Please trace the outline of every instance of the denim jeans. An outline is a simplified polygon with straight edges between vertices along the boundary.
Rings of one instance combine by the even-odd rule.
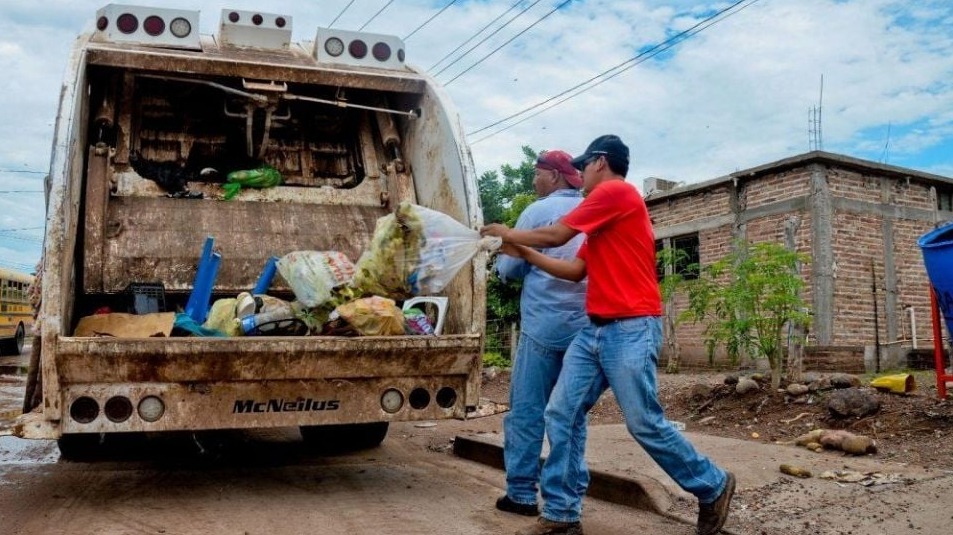
[[[700,503],[712,503],[721,494],[727,482],[726,473],[707,458],[699,454],[692,445],[665,417],[657,396],[656,367],[662,341],[662,325],[659,317],[636,317],[598,326],[591,323],[582,329],[568,349],[564,358],[562,374],[553,392],[545,413],[546,432],[550,442],[550,453],[541,472],[541,489],[544,502],[543,516],[553,521],[574,522],[580,519],[583,494],[579,492],[579,458],[584,455],[584,436],[579,430],[584,427],[587,413],[607,388],[612,389],[625,417],[627,429],[639,444],[666,473],[685,490],[696,496]]]
[[[506,470],[507,494],[514,502],[522,504],[536,504],[538,485],[540,477],[540,458],[544,436],[544,411],[562,367],[565,349],[555,349],[538,343],[524,334],[519,339],[516,356],[511,373],[510,400],[510,410],[504,418],[504,459]],[[577,485],[582,487],[576,490],[584,494],[589,480],[584,455],[579,464]],[[585,424],[580,431],[584,447],[585,437]]]

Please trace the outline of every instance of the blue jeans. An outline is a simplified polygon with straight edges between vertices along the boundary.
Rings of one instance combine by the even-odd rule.
[[[566,349],[556,349],[537,343],[526,335],[520,336],[511,375],[510,398],[510,410],[504,418],[504,459],[506,470],[507,494],[513,502],[523,504],[536,504],[538,484],[540,477],[540,458],[544,435],[544,411],[561,370]],[[579,468],[577,484],[582,486],[578,491],[584,494],[589,480],[583,455]],[[584,448],[585,436],[585,426],[583,423],[580,433]]]
[[[602,326],[590,324],[582,329],[568,349],[564,359],[562,373],[545,412],[546,432],[550,442],[550,453],[541,473],[541,489],[544,502],[543,516],[553,521],[574,522],[580,520],[583,494],[579,492],[579,479],[583,476],[579,473],[580,459],[584,454],[584,435],[579,432],[585,425],[586,415],[605,390],[611,387],[625,417],[627,429],[639,444],[666,473],[685,490],[696,496],[700,503],[712,503],[722,493],[727,481],[725,472],[695,450],[691,443],[665,419],[657,394],[656,367],[662,341],[662,323],[659,317],[638,317],[618,321]]]

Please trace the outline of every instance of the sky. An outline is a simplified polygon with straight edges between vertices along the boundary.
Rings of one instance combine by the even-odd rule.
[[[460,114],[479,174],[522,161],[521,146],[581,153],[594,137],[612,132],[629,144],[633,160],[628,179],[639,186],[649,176],[690,184],[801,154],[819,145],[827,151],[953,178],[953,1],[937,0],[745,0],[720,17],[704,22],[737,1],[657,0],[281,0],[142,0],[136,5],[201,10],[201,33],[216,33],[222,8],[258,10],[291,16],[294,41],[312,40],[318,26],[390,34],[406,39],[407,62],[433,75],[445,88]],[[49,163],[52,134],[64,72],[75,37],[90,27],[105,1],[47,0],[40,2],[0,1],[0,186],[0,267],[31,271],[40,255],[45,218],[42,185]],[[599,84],[577,86],[608,71]]]

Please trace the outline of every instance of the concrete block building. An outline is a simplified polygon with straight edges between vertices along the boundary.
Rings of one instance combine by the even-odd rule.
[[[814,316],[805,351],[805,369],[862,372],[876,360],[882,370],[905,365],[911,349],[933,347],[928,282],[917,239],[943,222],[953,220],[953,178],[820,151],[813,151],[697,184],[679,187],[670,181],[650,177],[642,188],[654,226],[658,247],[673,247],[687,251],[690,261],[707,265],[726,255],[735,240],[778,242],[810,257],[801,272],[806,283],[804,297]],[[677,330],[683,367],[709,366],[700,325],[681,323]],[[676,313],[684,308],[685,297],[680,295],[666,313]],[[716,365],[727,365],[723,355],[716,355]]]

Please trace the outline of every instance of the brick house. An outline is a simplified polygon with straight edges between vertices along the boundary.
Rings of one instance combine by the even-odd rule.
[[[933,347],[928,282],[917,239],[941,222],[953,220],[953,178],[945,177],[826,152],[814,151],[693,185],[677,187],[669,181],[647,178],[643,191],[655,229],[657,247],[674,247],[686,251],[693,261],[706,265],[722,257],[736,238],[754,242],[775,241],[809,256],[810,260],[802,268],[806,301],[814,314],[805,352],[805,369],[861,372],[877,358],[884,369],[903,365],[915,341],[921,349]],[[700,325],[682,323],[677,329],[683,367],[709,366]],[[683,308],[684,297],[678,297],[674,306]],[[723,356],[716,355],[716,365],[726,364]]]

